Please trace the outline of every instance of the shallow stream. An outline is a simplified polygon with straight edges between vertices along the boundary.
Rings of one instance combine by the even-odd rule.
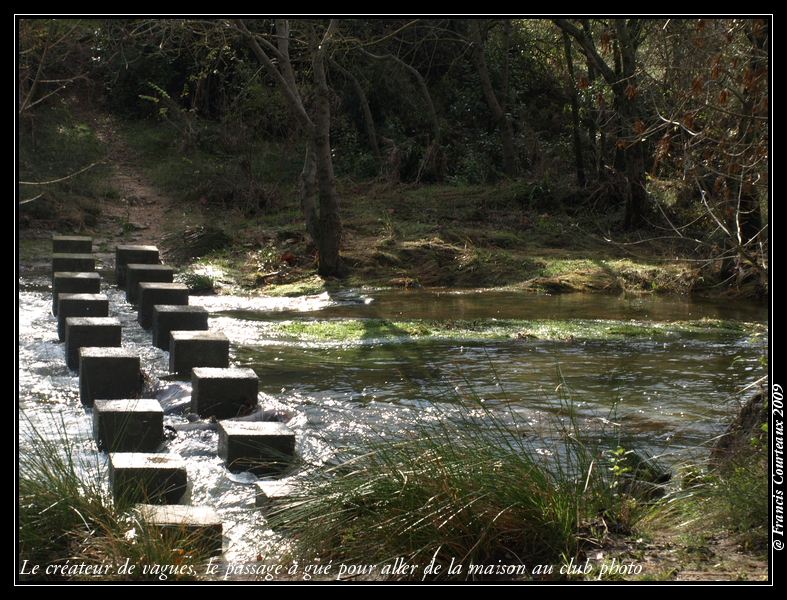
[[[371,431],[395,430],[421,419],[427,419],[467,402],[478,402],[505,417],[536,426],[543,416],[569,404],[580,417],[608,422],[625,443],[664,457],[669,463],[700,456],[734,416],[742,390],[766,375],[760,360],[766,353],[768,312],[764,305],[669,297],[628,297],[576,294],[550,296],[515,293],[417,290],[316,296],[294,299],[191,296],[190,304],[204,306],[210,313],[209,328],[229,336],[231,366],[254,368],[260,379],[260,402],[285,410],[293,417],[287,425],[297,433],[297,452],[313,464],[330,459],[331,449],[324,438],[346,445]],[[54,441],[82,450],[87,471],[106,471],[106,455],[94,451],[89,410],[80,405],[77,373],[65,367],[63,344],[58,341],[56,320],[52,315],[48,275],[32,274],[19,279],[18,310],[18,394],[25,422],[20,428],[20,449],[31,426]],[[228,473],[218,457],[216,431],[181,433],[164,449],[187,458],[191,503],[212,505],[222,515],[225,531],[225,560],[251,560],[261,549],[265,520],[254,506],[254,475]],[[631,323],[691,322],[704,324],[685,332],[586,339],[569,333],[555,341],[512,332],[497,339],[478,339],[471,324],[496,320],[611,321],[624,328]],[[104,272],[103,292],[110,298],[110,313],[123,324],[123,346],[138,349],[143,368],[152,379],[189,388],[190,381],[173,382],[168,375],[168,354],[152,346],[150,332],[138,327],[135,310],[125,302],[125,293],[105,283],[115,280],[112,272]],[[382,338],[370,327],[368,336],[296,337],[285,335],[282,323],[385,320],[394,332],[399,321],[437,322],[449,335]],[[759,336],[749,327],[719,327],[718,320],[758,325]],[[464,328],[460,336],[451,327],[461,320]],[[165,424],[184,419],[180,416],[167,416]],[[65,423],[68,441],[56,423]]]

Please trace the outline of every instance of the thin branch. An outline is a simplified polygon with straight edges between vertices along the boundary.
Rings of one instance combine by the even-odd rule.
[[[710,207],[707,201],[705,191],[700,189],[702,200],[708,211],[727,237],[728,240],[739,256],[751,265],[758,273],[764,282],[768,280],[767,273],[763,267],[758,263],[756,259],[749,254],[737,240],[737,235],[735,235],[727,228]]]
[[[108,156],[78,171],[61,178],[44,182],[29,182],[21,181],[17,183],[20,185],[29,185],[33,186],[38,185],[46,185],[60,182],[76,176],[85,171],[97,165],[105,162],[109,157]],[[29,201],[35,200],[35,199],[27,200]]]
[[[18,114],[22,114],[24,111],[37,104],[42,100],[63,88],[68,82],[59,88],[40,99],[34,102],[30,102],[40,80],[48,51],[56,46],[70,35],[77,27],[81,21],[78,21],[70,30],[53,43],[49,44],[49,36],[47,36],[47,44],[41,57],[36,75],[25,99],[19,109]],[[51,34],[54,21],[50,22],[50,34]],[[74,78],[74,80],[83,76],[83,74]]]
[[[26,204],[27,203],[32,202],[44,196],[44,194],[39,194],[39,195],[29,199],[18,202],[18,205]]]

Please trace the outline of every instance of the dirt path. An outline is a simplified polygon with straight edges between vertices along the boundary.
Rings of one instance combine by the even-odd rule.
[[[103,207],[100,225],[111,237],[95,239],[96,242],[106,242],[108,250],[112,251],[119,244],[159,245],[167,229],[175,203],[170,197],[162,194],[134,168],[133,164],[126,160],[116,162],[113,166],[115,173],[112,178],[112,186],[120,192],[122,200],[114,202],[106,202]],[[127,235],[119,236],[123,231]]]
[[[109,162],[114,172],[109,185],[120,193],[120,200],[106,200],[102,202],[102,210],[98,225],[93,231],[94,245],[100,248],[99,254],[114,256],[117,245],[129,244],[142,245],[160,245],[166,232],[171,230],[171,223],[177,219],[177,203],[170,197],[161,193],[137,168],[138,161],[133,151],[118,135],[115,119],[102,110],[93,102],[72,96],[66,100],[72,114],[90,126],[109,153]]]

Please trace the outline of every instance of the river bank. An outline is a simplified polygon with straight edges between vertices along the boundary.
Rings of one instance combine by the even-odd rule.
[[[344,225],[343,257],[350,266],[350,276],[344,280],[326,280],[317,276],[315,251],[298,226],[288,227],[288,221],[299,221],[295,208],[283,211],[266,223],[252,224],[236,215],[224,214],[216,207],[195,208],[154,192],[139,174],[127,173],[123,178],[133,199],[105,200],[96,226],[67,231],[92,236],[101,268],[113,268],[114,250],[120,244],[157,245],[166,262],[182,270],[182,278],[197,289],[227,294],[294,296],[341,290],[447,288],[507,290],[541,294],[588,292],[639,295],[660,294],[697,296],[766,302],[766,288],[750,273],[741,272],[735,281],[719,281],[716,276],[718,264],[709,257],[684,255],[686,245],[660,239],[620,242],[588,229],[588,223],[571,217],[546,215],[522,217],[522,211],[505,208],[484,211],[486,220],[480,223],[453,219],[487,197],[487,188],[467,190],[458,199],[455,190],[443,188],[417,189],[353,198]],[[26,228],[19,231],[19,265],[24,271],[45,264],[47,243],[53,230]],[[510,226],[514,218],[524,218],[523,230]]]

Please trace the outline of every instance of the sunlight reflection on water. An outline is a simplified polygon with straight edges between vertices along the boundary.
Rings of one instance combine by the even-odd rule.
[[[433,340],[403,343],[318,343],[269,338],[268,332],[275,321],[302,318],[481,318],[492,315],[510,319],[512,314],[560,314],[563,319],[577,314],[624,318],[699,318],[718,313],[761,318],[762,312],[668,299],[661,303],[649,298],[639,302],[602,297],[540,297],[504,294],[496,295],[386,293],[348,296],[323,294],[302,299],[192,296],[189,301],[210,311],[210,329],[223,331],[230,339],[232,365],[253,368],[259,377],[260,401],[283,407],[294,416],[287,425],[297,433],[297,454],[312,465],[327,464],[333,459],[333,449],[371,435],[397,436],[419,424],[435,420],[465,402],[481,402],[511,426],[536,429],[568,403],[587,424],[618,423],[638,443],[651,444],[653,449],[695,447],[718,433],[734,408],[729,396],[760,376],[755,359],[761,351],[742,336],[599,342],[546,342],[514,340],[487,342]],[[36,433],[83,450],[91,473],[106,471],[106,454],[96,453],[92,438],[91,409],[82,409],[78,393],[78,375],[65,366],[63,344],[59,342],[46,284],[34,281],[18,293],[18,402]],[[214,430],[180,434],[165,449],[188,459],[190,502],[217,507],[226,524],[227,560],[249,560],[261,550],[264,517],[254,507],[254,475],[228,473],[217,454],[218,435]],[[168,353],[151,346],[150,332],[140,328],[123,292],[105,286],[112,312],[123,325],[123,346],[139,349],[142,367],[154,379],[168,376]],[[20,446],[24,449],[29,427],[20,427]],[[181,416],[167,416],[167,425],[184,420]],[[734,357],[744,356],[745,362],[732,367]],[[67,440],[58,426],[66,424]]]

